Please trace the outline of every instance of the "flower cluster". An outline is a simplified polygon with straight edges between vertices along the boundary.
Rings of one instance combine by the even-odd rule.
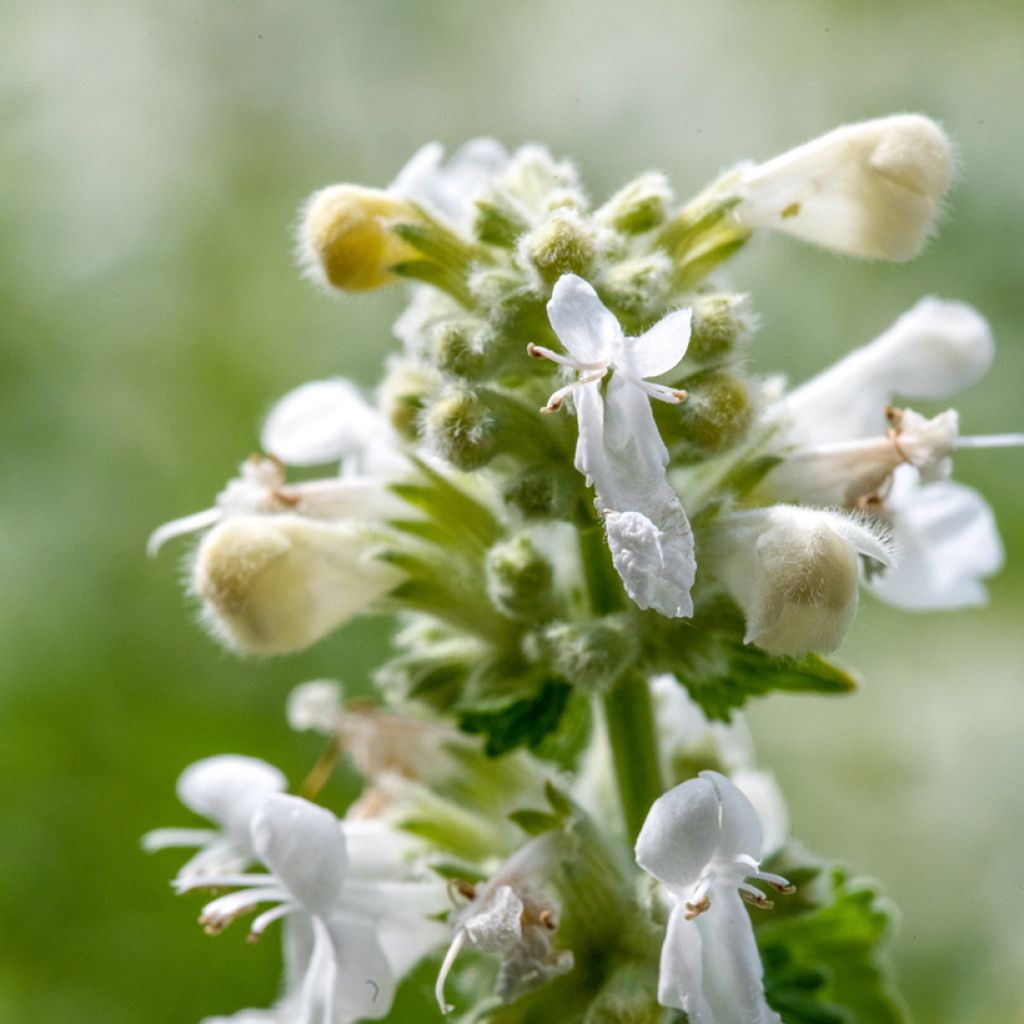
[[[559,1006],[562,1019],[662,1021],[660,1006],[684,1011],[692,1024],[779,1021],[787,999],[785,957],[762,961],[759,944],[786,945],[743,906],[771,906],[757,880],[791,897],[792,886],[760,861],[793,859],[783,800],[770,776],[757,770],[737,708],[770,690],[848,691],[852,679],[829,660],[855,619],[861,586],[903,608],[950,608],[979,603],[1003,556],[991,511],[978,493],[950,480],[958,449],[1024,444],[1024,436],[960,437],[957,412],[921,413],[901,403],[943,399],[981,380],[995,357],[987,323],[963,303],[925,298],[874,341],[794,389],[745,368],[755,320],[745,297],[718,290],[712,275],[757,232],[772,229],[847,255],[892,261],[912,258],[931,234],[952,169],[944,132],[925,116],[902,115],[843,127],[769,161],[732,168],[691,201],[678,203],[664,175],[645,173],[593,208],[572,166],[534,145],[510,153],[492,139],[473,140],[446,162],[437,144],[419,151],[386,190],[336,184],[311,196],[302,213],[297,250],[306,274],[326,288],[352,293],[409,282],[412,300],[393,328],[401,347],[372,396],[342,378],[306,383],[283,397],[266,418],[260,447],[207,510],[168,522],[151,536],[151,554],[176,537],[199,533],[188,562],[190,586],[212,635],[244,654],[280,654],[307,648],[359,613],[384,610],[400,617],[394,655],[376,674],[381,703],[343,699],[336,683],[319,679],[294,691],[287,714],[294,728],[326,735],[329,745],[296,797],[276,769],[247,757],[214,757],[189,768],[178,783],[182,802],[218,827],[150,832],[146,847],[199,846],[174,882],[179,892],[242,887],[207,904],[200,921],[213,933],[265,902],[250,935],[283,918],[286,982],[276,1008],[235,1019],[339,1023],[385,1016],[401,976],[425,955],[438,958],[437,1002],[472,1005],[473,1020],[518,1021],[516,1006]],[[325,777],[345,757],[365,781],[364,792],[340,820],[314,802]],[[787,910],[788,936],[830,900],[819,886]],[[644,900],[637,865],[662,886]],[[498,956],[496,979],[481,965]]]

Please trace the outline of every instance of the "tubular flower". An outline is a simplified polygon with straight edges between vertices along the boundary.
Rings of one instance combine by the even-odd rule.
[[[571,393],[575,402],[579,433],[575,465],[595,488],[595,504],[603,518],[613,561],[628,594],[640,608],[651,608],[671,618],[692,615],[691,591],[696,569],[692,533],[683,507],[665,477],[668,453],[656,427],[648,399],[655,398],[675,405],[685,399],[685,393],[647,380],[673,369],[685,355],[690,335],[690,309],[671,313],[638,338],[626,338],[616,318],[606,309],[591,286],[575,275],[564,275],[556,284],[547,310],[553,328],[570,355],[565,357],[539,346],[530,346],[530,354],[580,372],[579,379],[553,393],[543,411],[555,411]],[[601,398],[600,381],[611,372],[606,399]]]
[[[174,847],[199,847],[200,851],[181,867],[179,877],[229,873],[242,870],[256,857],[251,843],[250,826],[253,815],[267,797],[287,789],[287,780],[277,768],[259,759],[237,755],[218,755],[195,762],[182,772],[177,783],[178,797],[187,808],[217,824],[218,829],[160,829],[149,832],[142,839],[143,848],[150,851]]]
[[[252,820],[252,846],[271,874],[231,874],[179,878],[175,888],[180,892],[209,887],[246,886],[206,904],[199,921],[209,933],[216,934],[261,903],[277,904],[253,919],[249,940],[257,940],[272,922],[287,917],[286,956],[291,974],[277,1017],[293,1024],[348,1024],[357,1020],[381,1018],[388,1013],[399,978],[438,943],[444,928],[426,917],[442,908],[445,897],[441,883],[353,877],[343,825],[329,812],[296,797],[276,795],[266,801]]]
[[[364,524],[348,521],[323,523],[292,514],[269,517],[243,516],[224,520],[204,537],[197,551],[192,576],[193,589],[203,600],[203,617],[213,633],[229,645],[247,653],[274,654],[300,650],[313,644],[390,592],[405,577],[401,571],[373,557],[377,536]]]
[[[744,227],[775,229],[823,247],[864,258],[903,261],[917,255],[932,229],[943,197],[951,182],[953,163],[950,143],[941,128],[927,117],[912,114],[894,116],[843,126],[764,163],[739,170],[736,191],[739,201],[732,214]]]
[[[721,516],[715,525],[711,543],[716,570],[747,619],[745,643],[753,643],[772,654],[796,656],[812,651],[829,652],[839,647],[854,618],[858,603],[859,579],[859,554],[886,567],[891,561],[890,545],[866,524],[836,512],[780,505]]]
[[[763,987],[763,971],[744,900],[765,909],[772,905],[763,892],[746,880],[754,878],[783,893],[794,891],[785,878],[759,870],[763,829],[751,802],[724,776],[705,770],[699,777],[680,784],[654,802],[636,842],[636,862],[666,887],[672,903],[660,962],[658,1000],[662,1005],[685,1011],[691,1024],[779,1024],[780,1018],[766,1003]]]
[[[446,954],[437,978],[435,994],[442,1013],[448,1013],[454,1008],[445,1001],[444,990],[448,975],[460,951],[467,942],[484,951],[500,955],[502,960],[497,986],[498,995],[507,1000],[568,970],[574,965],[571,951],[553,949],[552,940],[557,927],[558,905],[543,893],[555,852],[555,837],[550,833],[532,840],[515,853],[497,873],[483,885],[466,891],[472,900],[452,916],[455,936]]]
[[[910,409],[895,409],[890,404],[897,393],[930,399],[941,398],[976,383],[993,363],[994,343],[986,321],[967,305],[925,298],[878,338],[776,402],[769,411],[784,458],[766,476],[754,494],[765,499],[840,505],[868,512],[889,529],[895,562],[883,572],[868,574],[868,586],[885,601],[909,609],[954,608],[985,603],[986,593],[981,580],[1002,567],[1003,550],[992,512],[978,492],[949,480],[954,451],[964,448],[1024,446],[1024,434],[960,437],[957,413],[951,409],[929,420]]]

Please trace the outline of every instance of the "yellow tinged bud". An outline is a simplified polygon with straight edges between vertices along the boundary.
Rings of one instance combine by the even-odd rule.
[[[310,276],[333,288],[345,291],[364,291],[379,288],[398,279],[389,269],[397,264],[419,258],[417,250],[391,231],[389,225],[395,221],[419,219],[414,207],[405,200],[386,191],[343,184],[331,186],[313,194],[304,208],[299,234],[299,260]]]
[[[353,522],[327,524],[290,515],[232,517],[210,531],[199,546],[193,572],[193,589],[204,601],[203,616],[214,633],[230,646],[247,653],[276,654],[300,650],[311,645],[390,591],[403,577],[399,571],[373,557],[365,528]]]

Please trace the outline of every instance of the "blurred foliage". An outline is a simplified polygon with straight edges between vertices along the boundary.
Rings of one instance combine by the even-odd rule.
[[[257,662],[226,656],[201,634],[179,586],[182,541],[153,564],[142,555],[147,532],[163,520],[205,507],[255,442],[260,416],[274,398],[298,382],[340,372],[371,383],[387,351],[399,292],[330,303],[299,280],[290,257],[289,226],[305,193],[336,179],[385,184],[421,142],[493,134],[512,144],[535,139],[578,159],[596,197],[645,167],[663,168],[684,194],[739,157],[763,158],[847,120],[918,108],[942,120],[960,148],[962,171],[941,236],[917,262],[897,267],[843,261],[777,238],[758,240],[729,273],[764,316],[754,363],[805,377],[883,328],[927,291],[972,302],[990,318],[1002,345],[993,377],[957,402],[967,433],[1022,427],[1020,124],[1024,8],[1009,0],[977,6],[919,0],[907,4],[725,0],[485,4],[456,0],[440,4],[182,0],[178,4],[1,0],[4,131],[0,137],[0,422],[5,440],[0,488],[1,683],[0,880],[5,951],[0,971],[0,1020],[176,1024],[271,1001],[276,983],[274,942],[252,950],[234,931],[210,940],[193,923],[199,901],[169,894],[176,854],[141,855],[137,837],[151,827],[190,823],[172,788],[179,769],[200,756],[230,750],[272,759],[297,783],[319,753],[316,740],[286,731],[281,706],[293,683],[333,675],[358,691],[387,644],[388,624],[362,621],[298,658]],[[791,798],[796,831],[819,849],[879,876],[903,912],[897,964],[913,1010],[927,1024],[1006,1022],[1020,1014],[1024,908],[1019,676],[1024,578],[1021,452],[965,452],[957,476],[985,490],[1000,519],[1010,559],[988,610],[925,619],[869,607],[843,653],[868,685],[844,702],[775,697],[754,713],[764,752]],[[430,972],[419,972],[391,1019],[417,1022]],[[340,806],[353,783],[332,782]]]

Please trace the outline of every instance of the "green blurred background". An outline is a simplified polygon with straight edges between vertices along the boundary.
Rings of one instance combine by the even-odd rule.
[[[847,120],[917,109],[940,119],[957,143],[961,170],[940,238],[909,266],[864,265],[774,238],[758,239],[729,271],[732,285],[751,292],[764,324],[751,356],[755,368],[806,376],[879,331],[926,292],[970,301],[992,320],[1000,346],[995,373],[958,402],[967,433],[1024,428],[1024,260],[1024,8],[1019,4],[667,0],[499,4],[468,0],[370,2],[1,0],[0,363],[3,473],[0,479],[0,736],[0,1022],[189,1024],[205,1014],[270,1003],[276,984],[274,943],[252,950],[236,932],[210,940],[194,924],[196,901],[173,898],[166,884],[181,858],[140,853],[137,837],[151,827],[191,823],[172,792],[179,769],[198,757],[229,750],[268,757],[298,781],[319,747],[284,728],[281,704],[292,684],[326,674],[359,688],[387,647],[387,623],[362,621],[298,658],[257,662],[228,657],[201,633],[179,584],[182,543],[147,562],[144,538],[161,521],[205,507],[255,443],[261,416],[275,397],[302,381],[341,372],[371,383],[392,346],[389,327],[403,300],[398,291],[330,302],[300,281],[291,261],[290,225],[305,194],[337,179],[384,185],[419,144],[493,134],[512,146],[533,139],[577,160],[596,199],[644,168],[663,168],[685,195],[739,157],[765,158]],[[788,791],[796,835],[881,881],[903,912],[894,952],[918,1024],[1024,1022],[1024,775],[1022,451],[963,453],[957,476],[985,490],[1000,520],[1009,558],[986,610],[921,617],[866,603],[842,656],[866,679],[861,693],[844,700],[773,698],[751,712],[764,757]],[[435,1019],[411,994],[392,1017],[407,1022]]]

